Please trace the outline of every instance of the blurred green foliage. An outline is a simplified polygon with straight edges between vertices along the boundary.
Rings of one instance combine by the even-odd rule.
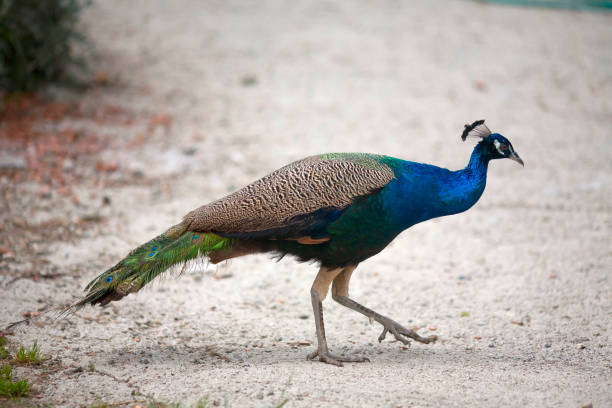
[[[78,15],[88,0],[0,0],[0,88],[10,92],[19,91],[31,91],[46,83],[53,82],[67,78],[68,68],[78,63],[71,50],[71,42],[82,39],[77,30]]]

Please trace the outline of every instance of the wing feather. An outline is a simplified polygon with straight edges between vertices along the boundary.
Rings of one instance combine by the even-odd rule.
[[[190,231],[217,232],[230,236],[239,236],[247,232],[249,236],[270,236],[269,231],[273,231],[277,234],[289,236],[305,229],[296,224],[296,220],[309,220],[311,214],[328,213],[332,211],[341,211],[350,205],[355,198],[371,194],[381,189],[393,179],[394,173],[390,167],[380,161],[383,156],[353,153],[312,156],[292,163],[275,171],[245,187],[225,197],[194,210],[185,216],[184,221]]]

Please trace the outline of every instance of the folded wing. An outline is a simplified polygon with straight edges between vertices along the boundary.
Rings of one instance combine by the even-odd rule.
[[[317,233],[328,223],[338,218],[347,207],[357,198],[369,195],[378,191],[390,182],[394,176],[393,170],[380,161],[384,156],[355,153],[344,153],[312,156],[288,165],[223,198],[201,207],[184,216],[184,223],[189,231],[213,232],[223,236],[245,238],[290,239],[301,240],[305,244],[323,242],[324,236],[307,236]]]

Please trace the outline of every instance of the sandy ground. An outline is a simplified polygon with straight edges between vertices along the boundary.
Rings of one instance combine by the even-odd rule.
[[[465,166],[473,145],[458,138],[464,123],[485,117],[490,127],[508,137],[527,165],[523,168],[508,160],[490,165],[488,186],[479,203],[466,213],[421,224],[405,232],[382,253],[360,265],[352,281],[351,296],[375,310],[441,338],[437,344],[404,346],[389,339],[378,345],[379,326],[329,300],[324,303],[329,344],[333,351],[366,355],[372,362],[335,367],[304,359],[315,340],[309,292],[317,267],[287,259],[275,264],[263,255],[239,259],[218,268],[194,265],[179,279],[170,278],[105,309],[88,308],[68,319],[55,322],[48,317],[15,332],[10,344],[38,342],[49,359],[42,367],[18,367],[16,373],[33,381],[39,395],[27,403],[75,406],[100,402],[133,406],[151,401],[192,403],[207,395],[212,406],[249,407],[308,407],[503,406],[612,407],[612,14],[490,6],[469,2],[300,2],[150,1],[98,1],[84,14],[85,27],[100,59],[94,70],[106,73],[112,85],[77,97],[117,105],[138,113],[167,112],[173,123],[156,131],[138,150],[107,149],[101,157],[119,162],[121,173],[138,172],[154,182],[120,185],[102,190],[86,183],[75,188],[80,204],[51,207],[27,216],[36,221],[94,212],[108,220],[67,241],[36,242],[40,256],[53,268],[71,273],[51,279],[13,279],[12,273],[27,267],[19,258],[4,260],[0,283],[0,327],[21,317],[23,312],[64,305],[80,295],[83,285],[135,246],[162,231],[188,211],[225,194],[293,160],[315,153],[335,151],[371,151],[455,169]],[[99,127],[113,138],[134,138],[135,129]]]

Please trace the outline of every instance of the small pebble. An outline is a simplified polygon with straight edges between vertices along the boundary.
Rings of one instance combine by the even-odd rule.
[[[240,82],[242,86],[247,87],[253,86],[257,84],[258,80],[254,75],[246,75],[241,78]]]
[[[550,348],[551,346],[551,344],[549,343],[545,343],[544,346],[546,348]]]
[[[495,347],[493,343],[489,343],[488,346],[489,347],[491,348]]]
[[[578,349],[584,349],[587,347],[583,344],[578,344]]]

